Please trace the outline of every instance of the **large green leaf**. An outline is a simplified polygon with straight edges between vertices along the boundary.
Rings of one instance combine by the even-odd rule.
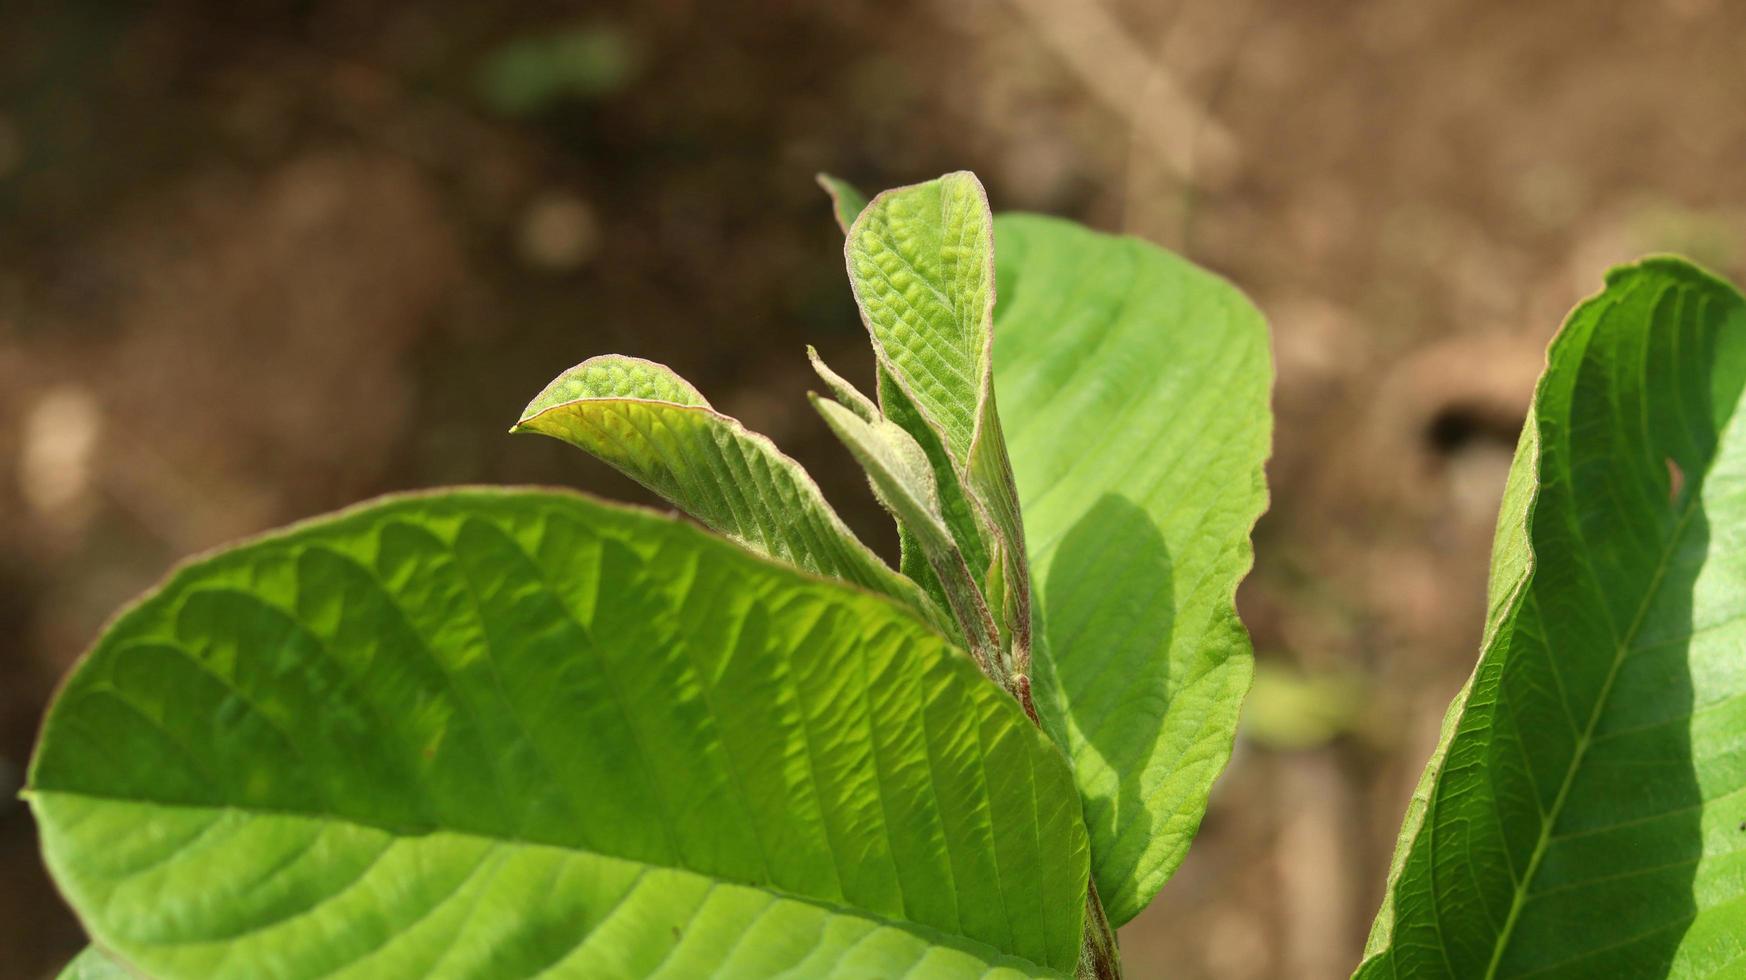
[[[1118,925],[1136,915],[1179,864],[1200,822],[1212,782],[1229,759],[1240,704],[1251,676],[1251,646],[1234,612],[1234,589],[1251,564],[1250,530],[1267,503],[1262,468],[1269,447],[1271,371],[1265,321],[1228,283],[1141,241],[1098,234],[1066,222],[1027,215],[1003,215],[996,223],[999,296],[996,377],[1021,498],[1048,657],[1039,657],[1039,712],[1071,756],[1092,837],[1095,879],[1111,919]]]
[[[513,431],[533,432],[557,438],[597,456],[714,529],[757,552],[896,598],[924,615],[942,629],[952,630],[950,620],[914,583],[895,572],[856,537],[825,500],[811,477],[767,438],[744,428],[738,420],[715,411],[697,390],[664,365],[623,355],[602,355],[583,362],[560,375],[527,406]]]
[[[98,943],[149,976],[634,976],[1039,976],[1073,968],[1078,955],[1088,850],[1068,770],[1054,746],[959,652],[890,601],[756,557],[686,524],[561,493],[477,490],[390,500],[317,521],[190,565],[118,620],[76,670],[51,709],[28,783],[50,870]]]
[[[1477,671],[1451,708],[1443,739],[1408,816],[1385,904],[1359,974],[1368,977],[1746,976],[1746,563],[1746,434],[1736,410],[1746,378],[1746,302],[1732,289],[1678,259],[1654,259],[1612,272],[1603,293],[1577,307],[1551,348],[1504,500],[1493,567],[1492,610]]]

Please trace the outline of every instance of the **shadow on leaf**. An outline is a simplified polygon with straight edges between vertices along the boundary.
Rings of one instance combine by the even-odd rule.
[[[1161,724],[1171,698],[1170,650],[1175,611],[1172,559],[1163,536],[1145,510],[1123,496],[1106,493],[1073,525],[1061,542],[1051,564],[1040,602],[1049,648],[1038,661],[1038,685],[1045,695],[1039,703],[1046,727],[1059,744],[1075,747],[1073,764],[1082,773],[1098,773],[1110,793],[1087,795],[1083,804],[1092,840],[1114,843],[1093,855],[1094,875],[1105,883],[1130,875],[1134,854],[1154,832],[1139,782],[1156,744],[1152,738],[1135,738],[1135,730],[1155,731]]]

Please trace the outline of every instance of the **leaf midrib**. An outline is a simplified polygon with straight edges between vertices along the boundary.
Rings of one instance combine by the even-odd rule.
[[[1552,839],[1552,832],[1558,821],[1608,703],[1617,676],[1651,607],[1658,596],[1673,555],[1677,553],[1697,506],[1698,494],[1694,492],[1688,498],[1678,522],[1659,556],[1655,572],[1632,620],[1618,642],[1609,669],[1584,730],[1581,734],[1562,783],[1550,809],[1541,816],[1540,834],[1523,875],[1514,885],[1510,910],[1494,944],[1494,951],[1484,976],[1485,980],[1494,980],[1523,909],[1527,903],[1529,890]],[[1693,485],[1700,486],[1709,469],[1708,464]]]

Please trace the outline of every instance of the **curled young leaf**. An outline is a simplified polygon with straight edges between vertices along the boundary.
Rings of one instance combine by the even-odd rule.
[[[991,598],[1003,610],[1002,624],[1013,636],[1009,668],[1020,675],[1029,671],[1031,625],[1030,582],[1017,494],[995,404],[993,369],[995,278],[992,216],[983,187],[973,174],[962,172],[880,194],[863,209],[848,232],[845,253],[850,280],[882,369],[881,396],[888,417],[909,429],[921,443],[935,437],[986,530],[987,549],[1003,564],[1005,595]],[[899,406],[886,401],[887,389],[901,396]]]
[[[813,347],[807,346],[809,362],[830,391],[833,398],[863,421],[876,424],[884,418],[878,405],[826,365]]]
[[[870,422],[837,403],[814,396],[813,405],[867,473],[877,497],[912,535],[939,581],[968,648],[978,665],[996,681],[1006,683],[1000,658],[999,633],[978,585],[945,524],[927,455],[907,431],[882,418]]]
[[[867,205],[868,201],[864,194],[848,182],[829,174],[820,173],[814,178],[832,200],[833,212],[842,231],[846,234],[852,226],[855,220]]]
[[[738,420],[713,410],[694,388],[665,366],[634,358],[610,355],[589,359],[556,379],[528,407],[512,431],[534,432],[557,438],[598,457],[714,529],[755,551],[899,599],[949,631],[951,621],[919,587],[895,572],[857,538],[832,509],[804,469],[763,436],[746,429]]]

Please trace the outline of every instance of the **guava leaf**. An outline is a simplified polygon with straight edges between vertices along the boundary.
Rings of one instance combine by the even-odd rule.
[[[1252,668],[1251,644],[1234,610],[1234,590],[1251,565],[1250,531],[1267,502],[1262,466],[1270,446],[1270,362],[1265,322],[1248,300],[1223,280],[1140,240],[1098,234],[1068,222],[1028,215],[1003,215],[996,223],[999,290],[995,375],[1025,519],[1045,655],[1038,656],[1038,711],[1071,757],[1092,836],[1094,878],[1112,923],[1119,925],[1138,913],[1180,863],[1201,821],[1212,783],[1227,761]]]
[[[833,207],[833,212],[840,228],[846,234],[868,202],[865,195],[848,182],[828,174],[821,173],[816,176],[817,181],[831,199]]]
[[[57,976],[57,980],[131,980],[131,975],[111,958],[95,947],[87,947],[71,960],[67,964]]]
[[[877,404],[826,365],[815,349],[809,345],[807,351],[809,362],[830,391],[833,398],[863,421],[875,424],[884,417]]]
[[[995,402],[992,359],[995,286],[992,215],[982,186],[972,173],[958,172],[930,181],[879,193],[859,214],[846,236],[845,253],[851,284],[882,370],[880,395],[888,416],[921,440],[936,435],[967,496],[990,531],[989,549],[1005,566],[1002,623],[1014,632],[1018,666],[1023,670],[1030,646],[1030,589],[1018,496]],[[908,404],[893,406],[885,401],[891,388]]]
[[[1043,976],[1073,968],[1078,953],[1088,851],[1068,770],[1055,747],[955,649],[891,601],[764,560],[678,521],[552,492],[468,490],[382,501],[297,527],[185,567],[116,622],[74,672],[49,712],[27,789],[51,872],[95,940],[124,963],[154,977],[579,976]]]
[[[953,609],[953,600],[935,572],[930,555],[923,549],[920,539],[893,510],[900,541],[900,573],[915,583],[943,609]],[[890,424],[879,406],[825,364],[814,349],[808,346],[808,355],[812,365],[839,404],[851,412],[862,421],[873,425]],[[948,463],[946,489],[955,493],[954,503],[967,512],[968,505],[964,501],[955,474],[950,472]],[[929,480],[936,503],[941,494],[940,473],[930,474]],[[922,450],[930,466],[936,466],[945,457]],[[910,441],[920,448],[912,434]],[[875,493],[881,492],[874,480]]]
[[[692,386],[663,365],[619,354],[591,358],[559,376],[529,404],[513,431],[530,431],[557,438],[600,458],[712,528],[756,552],[896,598],[922,613],[942,629],[951,630],[950,619],[913,583],[895,572],[855,536],[830,506],[807,472],[765,437],[746,429],[738,420],[715,411]]]
[[[572,401],[594,398],[618,398],[668,402],[689,407],[711,408],[710,403],[694,386],[663,364],[627,355],[611,354],[591,358],[564,372],[547,385],[522,411],[522,422],[547,410]]]
[[[902,549],[901,573],[922,586],[943,608],[955,608],[933,566],[949,551],[958,553],[957,564],[965,562],[946,515],[949,507],[942,499],[937,462],[944,457],[926,450],[910,431],[887,418],[880,406],[827,366],[810,346],[807,353],[814,369],[832,393],[835,403],[813,398],[815,406],[867,472],[874,493],[895,518]],[[956,514],[969,512],[959,484],[948,468],[946,489],[952,492]],[[972,580],[980,603],[980,575]],[[924,524],[920,535],[910,527],[912,521]],[[931,548],[923,547],[922,534],[930,535]],[[845,412],[854,418],[836,418]],[[971,538],[980,544],[979,535]]]
[[[1385,903],[1358,975],[1430,977],[1723,976],[1746,968],[1746,605],[1746,432],[1737,409],[1746,379],[1746,302],[1735,290],[1680,260],[1661,258],[1612,271],[1604,291],[1576,308],[1551,347],[1506,492],[1493,561],[1492,606],[1477,670],[1450,710],[1442,740],[1408,815]]]
[[[999,632],[977,583],[944,522],[928,456],[907,431],[879,415],[870,420],[833,401],[814,396],[813,405],[867,473],[878,498],[912,535],[939,583],[969,651],[985,674],[1000,680]]]
[[[933,469],[942,515],[980,590],[984,586],[989,560],[986,536],[991,535],[966,496],[957,470],[944,448],[938,433],[925,421],[883,363],[876,363],[879,403],[868,410],[867,399],[827,368],[812,354],[813,364],[839,401],[870,422],[876,413],[903,427],[922,446]],[[916,535],[900,521],[896,522],[900,544],[900,572],[917,583],[943,607],[950,607],[949,599]],[[817,180],[831,198],[835,217],[845,236],[868,203],[864,194],[846,182],[826,174],[819,174]]]
[[[942,515],[979,585],[984,584],[986,572],[992,561],[991,542],[996,533],[969,498],[957,469],[945,450],[939,435],[922,416],[908,396],[883,367],[878,371],[879,401],[884,417],[908,431],[924,451],[934,472]],[[906,575],[918,563],[923,569],[927,566],[919,544],[904,530],[903,569]]]
[[[876,345],[899,382],[937,427],[951,456],[963,466],[988,409],[992,340],[990,319],[993,307],[992,220],[983,188],[972,174],[960,172],[919,184],[882,192],[863,210],[847,235],[846,252],[851,284]]]

